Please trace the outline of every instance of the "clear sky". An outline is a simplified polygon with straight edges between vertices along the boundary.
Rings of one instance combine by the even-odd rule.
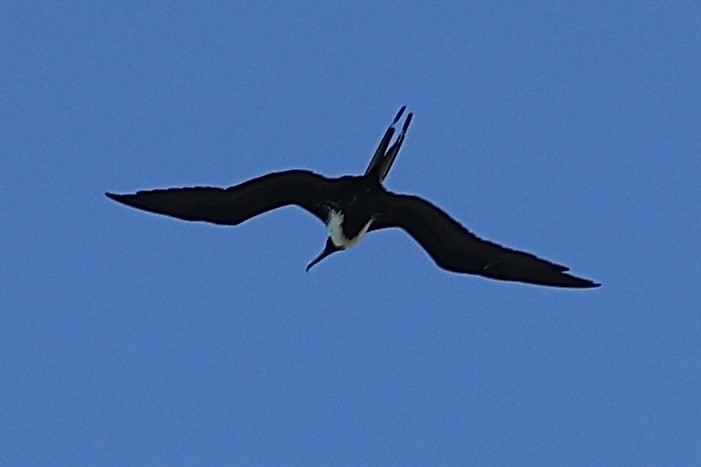
[[[0,17],[0,253],[0,463],[7,465],[340,464],[689,464],[701,460],[701,181],[701,7],[699,2],[349,2],[344,6],[316,3],[252,2],[76,2],[7,2]],[[307,274],[303,268],[322,249],[327,232],[319,221],[298,208],[284,208],[231,228],[179,221],[126,208],[105,198],[103,192],[192,185],[228,186],[271,171],[303,167],[331,176],[362,173],[391,117],[403,103],[416,114],[405,144],[385,184],[390,190],[418,194],[438,204],[480,236],[566,264],[574,273],[603,283],[601,289],[572,291],[501,282],[443,272],[403,231],[372,232],[355,248],[327,259]]]

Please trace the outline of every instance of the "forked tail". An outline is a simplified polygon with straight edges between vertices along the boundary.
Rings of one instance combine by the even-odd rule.
[[[374,178],[380,182],[384,181],[395,160],[404,141],[409,126],[413,117],[413,113],[408,114],[399,134],[393,144],[389,146],[396,130],[395,128],[404,113],[406,106],[402,106],[386,131],[377,148],[365,172],[364,176]]]

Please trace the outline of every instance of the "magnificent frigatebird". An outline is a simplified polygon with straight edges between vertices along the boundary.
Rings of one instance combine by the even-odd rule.
[[[132,207],[189,221],[201,221],[224,225],[236,225],[265,212],[288,205],[296,205],[310,212],[327,225],[329,233],[324,250],[307,266],[307,270],[331,254],[347,249],[354,245],[369,231],[396,227],[404,229],[426,250],[438,266],[451,272],[473,274],[495,279],[558,287],[581,288],[596,287],[600,285],[590,280],[567,274],[568,268],[537,257],[532,254],[507,248],[477,237],[442,210],[420,197],[389,192],[382,185],[405,139],[413,114],[408,114],[397,137],[390,146],[398,124],[405,110],[405,105],[398,112],[382,138],[364,175],[330,178],[305,170],[290,170],[267,174],[228,188],[204,187],[175,188],[140,191],[134,194],[121,194],[105,193],[109,198]]]

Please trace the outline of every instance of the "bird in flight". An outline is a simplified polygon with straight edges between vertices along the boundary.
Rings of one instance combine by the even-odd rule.
[[[303,208],[325,223],[329,231],[325,246],[321,253],[307,265],[307,271],[329,255],[352,247],[368,232],[390,228],[403,228],[432,258],[439,267],[452,272],[477,275],[492,279],[566,288],[591,288],[600,286],[591,280],[568,274],[568,267],[539,258],[533,254],[504,247],[476,236],[441,209],[421,197],[390,192],[382,184],[393,164],[405,139],[413,114],[408,113],[396,137],[397,127],[407,107],[402,106],[383,136],[364,174],[359,176],[326,177],[307,170],[289,170],[267,174],[227,188],[209,187],[188,187],[149,190],[128,194],[105,193],[110,199],[137,209],[190,221],[200,221],[223,225],[236,225],[276,208],[293,205]]]

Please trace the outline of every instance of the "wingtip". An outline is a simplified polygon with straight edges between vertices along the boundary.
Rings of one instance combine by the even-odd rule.
[[[573,287],[578,288],[588,289],[597,288],[601,286],[601,284],[595,282],[588,279],[576,278],[578,283],[572,285]],[[575,276],[570,276],[573,277]]]
[[[581,288],[597,288],[601,286],[601,283],[596,282],[590,279],[580,277],[572,276],[568,274],[567,275],[575,279],[580,282],[579,283]]]

